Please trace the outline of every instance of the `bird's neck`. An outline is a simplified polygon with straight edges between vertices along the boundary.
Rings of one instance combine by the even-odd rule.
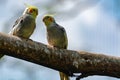
[[[44,24],[48,27],[53,26],[57,23],[55,22],[48,22]]]
[[[37,16],[33,14],[25,13],[24,11],[23,15],[29,15],[35,19],[36,19]]]

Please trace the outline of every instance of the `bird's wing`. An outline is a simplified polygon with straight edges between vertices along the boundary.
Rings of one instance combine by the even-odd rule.
[[[12,34],[12,35],[16,32],[16,28],[18,30],[20,28],[16,27],[18,24],[23,22],[23,20],[24,16],[22,16],[18,18],[15,22],[12,28],[12,30],[7,34]]]
[[[65,47],[66,49],[68,45],[68,40],[66,30],[64,29],[65,28],[59,25],[57,25],[60,30],[64,33],[65,43],[66,44]]]
[[[23,17],[25,16],[22,16],[20,17],[16,20],[14,26],[13,24],[13,29],[18,23],[23,21]]]

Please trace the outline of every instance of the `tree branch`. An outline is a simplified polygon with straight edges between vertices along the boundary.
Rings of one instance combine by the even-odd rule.
[[[4,54],[18,58],[31,62],[51,68],[55,70],[58,70],[67,74],[71,76],[72,76],[73,73],[81,73],[81,74],[77,79],[85,77],[94,75],[109,76],[113,77],[120,78],[120,57],[117,57],[109,56],[101,54],[93,53],[82,51],[77,51],[61,49],[53,48],[43,44],[39,42],[37,42],[30,40],[23,40],[19,38],[14,36],[1,33],[0,34],[0,53]]]

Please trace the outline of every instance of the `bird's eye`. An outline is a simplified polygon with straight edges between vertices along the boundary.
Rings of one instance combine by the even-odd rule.
[[[35,9],[32,10],[35,12]]]
[[[29,12],[32,13],[33,11],[33,9],[29,9]]]
[[[51,17],[46,17],[46,19],[49,19]]]

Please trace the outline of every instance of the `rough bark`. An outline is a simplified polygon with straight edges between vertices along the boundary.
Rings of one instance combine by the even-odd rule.
[[[81,73],[81,75],[77,79],[93,75],[109,76],[113,77],[120,78],[120,57],[109,56],[107,55],[95,53],[88,52],[82,51],[77,51],[61,49],[53,48],[43,44],[39,42],[37,42],[30,40],[21,39],[17,37],[1,33],[0,34],[0,53],[11,56],[18,58],[34,63],[47,67],[51,68],[55,70],[58,70],[67,74],[71,76],[72,76],[72,73]]]

